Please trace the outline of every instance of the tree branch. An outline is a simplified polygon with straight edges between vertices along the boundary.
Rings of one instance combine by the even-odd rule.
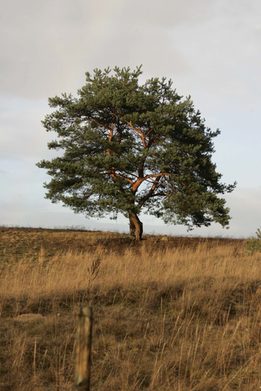
[[[135,193],[140,185],[145,181],[148,179],[152,178],[156,178],[155,182],[154,180],[152,187],[154,185],[157,180],[158,178],[158,181],[161,177],[166,176],[167,176],[170,174],[165,172],[159,172],[161,173],[153,174],[148,174],[143,177],[139,177],[136,181],[132,183],[131,189],[133,193]]]
[[[116,170],[112,169],[109,173],[109,174],[114,181],[118,178],[120,178],[124,179],[132,185],[133,184],[133,180],[127,176],[124,175],[119,173],[116,173]]]
[[[128,126],[136,133],[138,134],[141,140],[144,147],[145,148],[149,147],[148,146],[148,143],[146,139],[146,135],[145,134],[140,127],[137,127],[133,126],[131,122],[128,122]]]
[[[164,192],[154,193],[158,188],[159,186],[161,177],[158,176],[154,181],[150,189],[147,194],[146,194],[142,197],[138,203],[138,204],[140,207],[144,205],[145,203],[149,198],[157,196],[162,196],[166,194]]]

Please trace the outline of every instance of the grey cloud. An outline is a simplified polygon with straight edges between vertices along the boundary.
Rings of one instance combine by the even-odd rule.
[[[254,65],[261,60],[257,48],[256,26],[259,26],[258,12],[261,8],[258,1],[247,2],[242,0],[228,2],[224,0],[187,0],[183,2],[176,0],[164,0],[160,2],[153,0],[109,0],[74,0],[47,0],[43,2],[28,0],[22,2],[14,1],[2,2],[0,19],[1,63],[0,86],[2,93],[30,98],[45,98],[62,92],[75,90],[83,83],[85,71],[97,66],[118,65],[138,65],[143,62],[147,74],[174,76],[179,75],[185,79],[197,79],[202,84],[220,88],[220,78],[225,76],[227,90],[233,91],[236,86],[234,80],[236,76],[231,78],[236,63],[243,73],[242,56],[254,72],[258,69]],[[211,72],[211,68],[219,73],[218,78]],[[247,44],[252,37],[252,49]],[[237,84],[238,91],[243,89]]]
[[[6,93],[34,98],[51,96],[62,91],[77,88],[84,77],[84,72],[97,65],[95,59],[102,49],[103,44],[117,25],[116,20],[121,1],[117,0],[109,1],[93,1],[78,0],[74,1],[64,0],[58,0],[39,2],[27,0],[21,2],[7,2],[3,8],[0,19],[1,58],[1,66],[0,85],[2,93]]]
[[[76,8],[81,16],[86,14],[79,12],[79,8],[74,6],[74,2],[58,1],[33,2],[28,0],[21,3],[15,2],[10,2],[5,6],[1,15],[1,35],[2,39],[1,64],[1,91],[13,94],[18,94],[29,97],[36,96],[45,96],[49,92],[54,93],[57,87],[66,86],[67,73],[71,81],[80,76],[73,74],[78,71],[74,59],[80,60],[81,51],[84,43],[87,52],[89,48],[88,38],[90,34],[89,27],[89,21],[90,17],[87,11],[84,23],[72,17]]]
[[[135,65],[145,62],[148,67],[148,72],[155,71],[160,68],[167,72],[183,70],[186,66],[184,59],[179,51],[173,47],[171,41],[166,34],[167,30],[185,22],[190,23],[207,20],[214,3],[204,0],[198,1],[196,7],[191,0],[187,0],[184,5],[177,1],[166,0],[162,2],[152,1],[129,1],[111,0],[89,1],[49,0],[42,2],[37,2],[30,0],[24,0],[23,2],[13,1],[4,4],[1,11],[0,21],[1,31],[1,66],[0,85],[2,93],[6,93],[30,97],[38,97],[51,96],[57,93],[77,88],[84,78],[84,72],[95,66],[121,63]],[[171,57],[174,65],[170,66]]]
[[[145,0],[145,1],[134,0],[132,1],[126,1],[124,7],[123,13],[128,16],[126,17],[130,24],[136,24],[138,20],[143,26],[148,27],[168,29],[182,24],[189,25],[205,22],[214,12],[215,8],[215,1],[201,0],[195,4],[195,0],[187,0],[182,2],[175,0],[164,0],[160,2],[156,1]]]

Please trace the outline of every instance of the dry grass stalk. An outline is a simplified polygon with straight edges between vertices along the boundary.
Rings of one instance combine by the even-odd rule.
[[[38,260],[24,255],[18,261],[11,258],[2,268],[0,276],[0,299],[1,311],[0,334],[0,358],[2,383],[0,389],[16,391],[46,390],[71,390],[74,382],[74,369],[76,321],[79,300],[83,302],[91,295],[95,311],[96,325],[94,330],[92,383],[95,390],[102,391],[170,391],[174,390],[185,391],[257,391],[261,384],[261,253],[248,254],[241,243],[220,244],[213,246],[201,243],[192,248],[184,247],[168,248],[168,245],[151,250],[150,243],[145,241],[138,249],[123,247],[117,254],[108,243],[103,246],[97,244],[96,250],[70,250],[48,256],[48,248],[43,246]],[[30,318],[24,314],[42,314]]]

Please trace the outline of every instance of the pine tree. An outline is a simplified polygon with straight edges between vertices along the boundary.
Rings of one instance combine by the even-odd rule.
[[[86,73],[86,83],[78,92],[76,97],[66,94],[49,99],[50,107],[56,109],[45,117],[43,124],[46,130],[57,133],[56,139],[48,144],[49,149],[61,151],[57,157],[39,162],[38,166],[47,170],[52,179],[45,186],[47,190],[46,197],[55,202],[59,201],[70,207],[76,212],[82,212],[87,216],[101,217],[107,214],[117,217],[118,212],[129,218],[131,235],[139,241],[142,237],[143,230],[139,216],[142,211],[162,219],[167,223],[187,225],[189,228],[195,226],[207,226],[216,221],[223,226],[228,225],[230,217],[224,199],[219,196],[234,189],[235,184],[229,185],[221,183],[221,177],[211,159],[214,151],[213,139],[219,134],[218,130],[213,132],[207,127],[199,111],[195,110],[190,97],[184,99],[173,89],[172,80],[152,78],[142,84],[138,81],[142,73],[141,66],[135,69],[114,67],[114,69],[96,69],[92,73]]]

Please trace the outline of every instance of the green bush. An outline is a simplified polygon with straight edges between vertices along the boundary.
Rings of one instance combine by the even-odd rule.
[[[246,243],[246,248],[248,252],[252,254],[256,252],[261,252],[261,228],[258,228],[256,232],[256,237],[250,238]]]

